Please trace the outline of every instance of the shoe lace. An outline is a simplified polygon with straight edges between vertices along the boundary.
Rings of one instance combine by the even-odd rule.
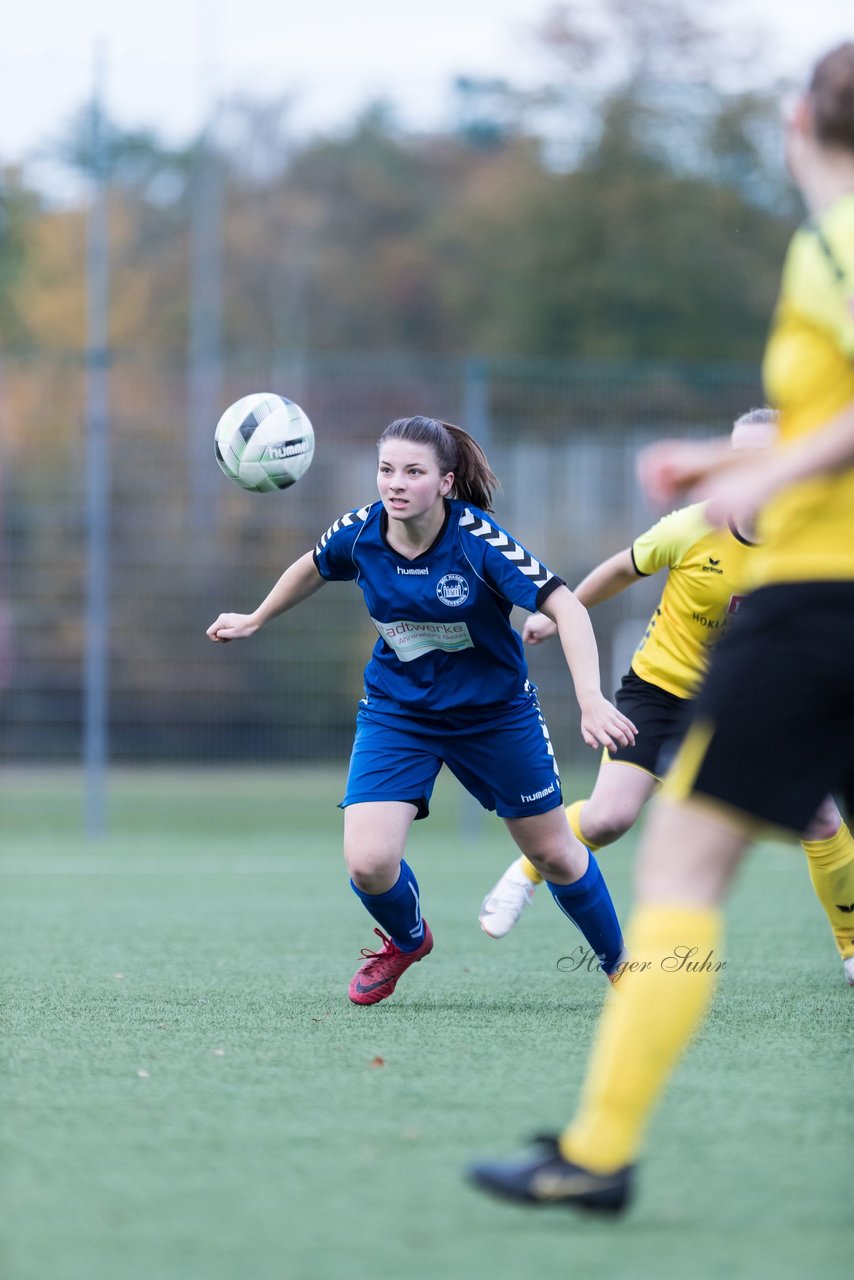
[[[383,942],[382,948],[378,951],[365,947],[361,949],[362,958],[369,959],[385,955],[396,949],[395,945],[389,936],[384,934],[381,929],[375,927],[374,931]]]

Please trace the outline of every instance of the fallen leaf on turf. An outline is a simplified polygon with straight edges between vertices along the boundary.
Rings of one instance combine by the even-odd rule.
[[[371,1069],[372,1068],[384,1067],[386,1065],[384,1057],[379,1056],[375,1056],[371,1061],[369,1065]]]

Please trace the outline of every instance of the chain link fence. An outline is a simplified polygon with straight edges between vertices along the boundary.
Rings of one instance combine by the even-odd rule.
[[[221,610],[250,611],[290,562],[309,548],[340,513],[375,498],[375,440],[390,419],[422,412],[461,423],[483,443],[502,484],[496,516],[527,547],[572,585],[598,561],[625,546],[659,514],[646,508],[633,477],[638,447],[661,435],[726,433],[737,414],[762,402],[756,368],[715,364],[446,360],[363,357],[280,359],[274,367],[245,356],[216,371],[223,406],[251,391],[276,390],[300,402],[316,425],[315,463],[298,485],[282,494],[253,495],[227,483],[214,461],[212,421],[205,440],[193,437],[186,370],[117,354],[110,366],[109,473],[106,548],[108,570],[107,743],[111,762],[327,761],[347,755],[364,666],[376,637],[354,584],[333,584],[244,644],[212,646],[204,629]],[[85,370],[78,358],[6,356],[0,368],[0,763],[73,762],[80,759],[83,735],[87,576],[91,551],[86,501]],[[594,612],[606,693],[612,690],[662,585],[645,581]],[[578,733],[578,715],[559,647],[554,642],[530,651],[530,665],[560,759],[572,764],[586,752]]]

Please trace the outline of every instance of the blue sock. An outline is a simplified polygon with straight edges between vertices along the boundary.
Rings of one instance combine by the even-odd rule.
[[[623,939],[618,919],[609,891],[593,853],[589,851],[589,865],[583,876],[571,885],[559,885],[546,881],[548,887],[559,908],[579,929],[598,958],[605,973],[610,973],[615,969],[623,951]]]
[[[399,879],[392,888],[381,894],[370,894],[363,891],[350,881],[351,887],[371,915],[402,951],[411,951],[420,946],[424,938],[424,925],[421,916],[419,888],[411,868],[402,859]]]

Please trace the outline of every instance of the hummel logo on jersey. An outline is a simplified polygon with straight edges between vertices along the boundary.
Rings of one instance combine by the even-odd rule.
[[[404,568],[399,565],[395,567],[398,575],[429,575],[429,567],[417,568]]]

